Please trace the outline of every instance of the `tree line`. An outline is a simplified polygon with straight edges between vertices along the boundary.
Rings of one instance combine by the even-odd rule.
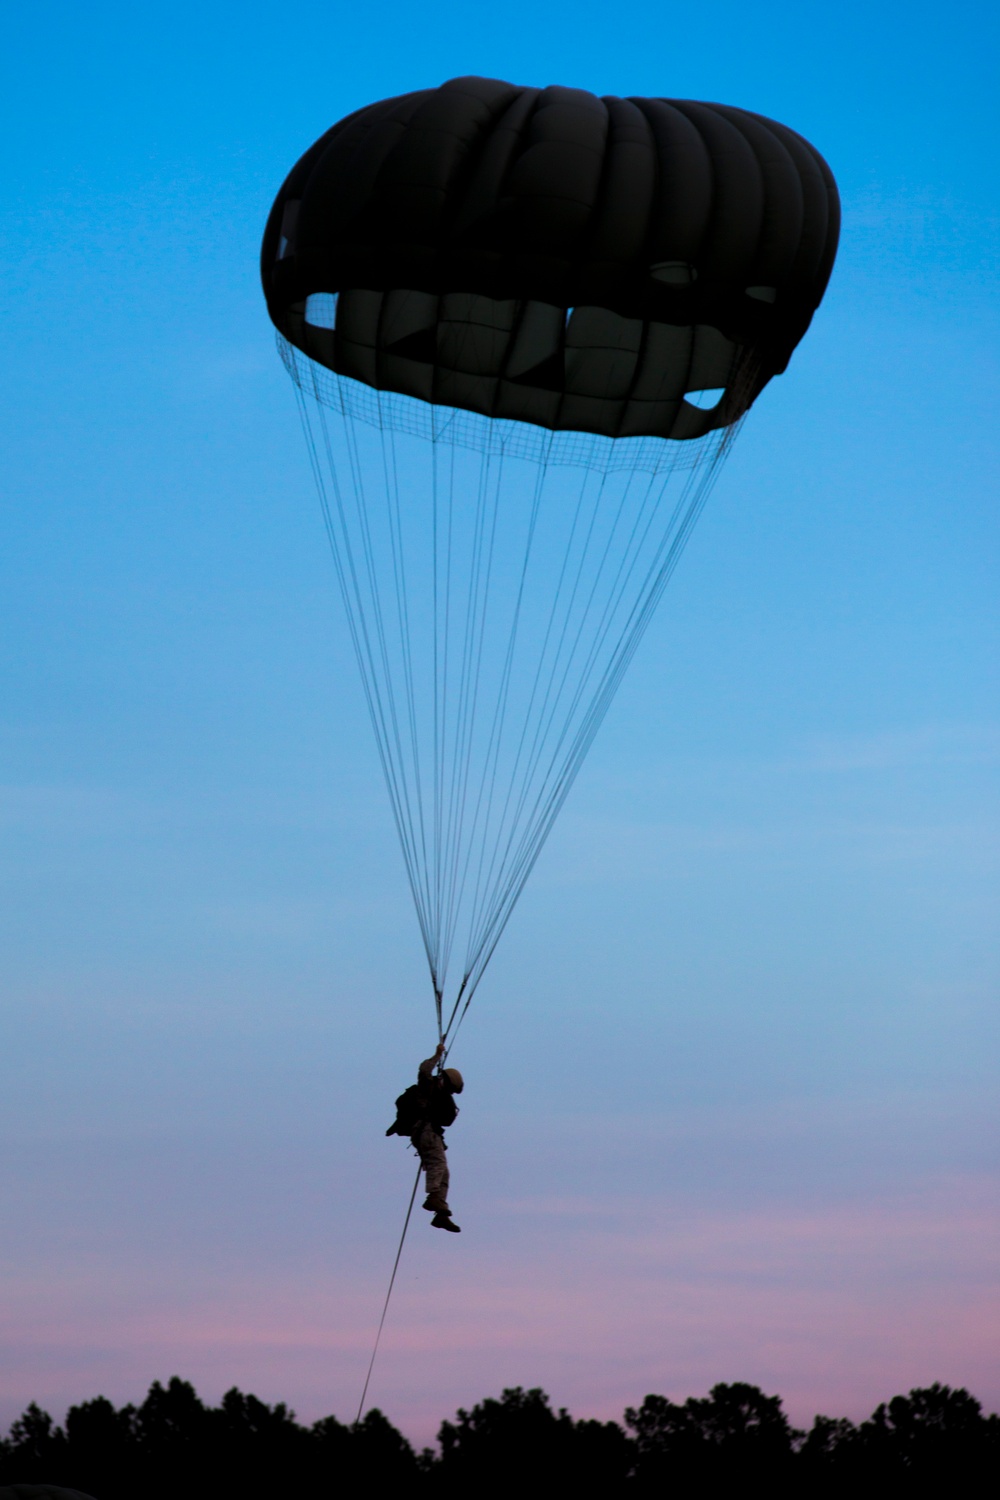
[[[739,1495],[752,1486],[784,1498],[987,1495],[1000,1492],[1000,1416],[986,1416],[970,1392],[938,1384],[891,1398],[860,1424],[818,1415],[807,1432],[792,1428],[778,1398],[748,1384],[716,1384],[707,1396],[677,1403],[649,1394],[638,1408],[627,1407],[621,1423],[574,1419],[539,1389],[510,1388],[441,1423],[437,1449],[419,1451],[375,1408],[355,1427],[328,1416],[306,1427],[284,1403],[271,1406],[234,1388],[214,1408],[202,1402],[191,1384],[175,1376],[165,1385],[155,1381],[142,1404],[117,1408],[103,1396],[70,1408],[62,1428],[33,1402],[0,1441],[0,1484],[45,1483],[75,1488],[102,1500],[273,1500],[293,1494],[335,1500],[375,1488],[420,1496],[451,1480],[478,1497],[511,1492],[520,1500],[536,1496],[660,1496],[667,1500]]]

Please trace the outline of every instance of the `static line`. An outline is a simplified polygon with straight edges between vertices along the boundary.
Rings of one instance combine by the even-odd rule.
[[[422,1168],[422,1164],[419,1164],[399,1244],[397,1251],[366,1377],[353,1428],[355,1432],[359,1426],[386,1316],[414,1204]]]

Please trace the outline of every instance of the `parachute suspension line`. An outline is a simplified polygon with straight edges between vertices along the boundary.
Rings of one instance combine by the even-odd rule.
[[[295,390],[309,458],[319,494],[322,514],[367,703],[380,759],[428,958],[432,962],[429,935],[426,931],[416,884],[416,863],[412,855],[399,784],[392,758],[384,703],[379,692],[372,647],[360,598],[358,575],[349,539],[335,463],[323,405],[317,401],[339,524],[339,535],[334,519],[303,392],[296,382]],[[442,995],[435,976],[435,998],[439,1039],[443,1039],[442,1023]],[[352,463],[352,475],[360,485],[360,466]]]
[[[444,855],[445,887],[442,895],[445,912],[444,952],[446,961],[450,956],[462,898],[467,851],[463,864],[463,847],[472,841],[465,838],[472,757],[471,750],[479,706],[480,672],[494,547],[501,476],[494,473],[491,452],[481,452],[468,582],[465,591],[465,626],[463,634],[449,784],[451,789]],[[454,513],[454,497],[452,493],[451,508]]]
[[[575,599],[603,489],[603,476],[592,504],[574,580],[564,607],[564,617],[546,681],[542,684],[550,645],[556,630],[574,543],[579,532],[591,475],[586,469],[577,495],[566,552],[548,618],[528,704],[498,824],[501,830],[509,823],[506,845],[497,842],[484,880],[477,882],[473,919],[463,979],[449,1017],[449,1028],[464,1017],[490,955],[482,955],[485,939],[481,936],[484,923],[489,938],[489,913],[504,903],[504,889],[495,890],[484,914],[483,908],[497,870],[503,870],[539,757],[529,753],[526,770],[522,770],[526,739],[537,706],[538,716],[532,750],[536,750],[540,735],[544,741],[544,722],[554,711],[552,691]],[[533,534],[548,469],[548,455],[551,450],[551,433],[537,482],[529,529]],[[520,604],[531,549],[526,549],[518,598]],[[511,802],[516,794],[520,774],[521,790],[511,815]],[[580,623],[578,634],[586,627],[585,617]]]
[[[488,743],[490,747],[481,783],[476,812],[477,823],[488,779],[489,787],[483,821],[483,827],[490,827],[496,789],[499,760],[507,711],[512,671],[526,584],[548,466],[548,452],[551,447],[551,435],[536,478],[515,601]],[[471,906],[474,931],[475,917],[493,874],[497,852],[495,848],[484,880],[486,840],[481,845]]]
[[[387,1290],[357,1413],[352,1430],[356,1431],[360,1423],[385,1321],[412,1213],[419,1184],[422,1167],[418,1165],[415,1179]]]
[[[447,448],[447,495],[445,537],[443,615],[435,616],[441,630],[440,679],[435,685],[440,697],[440,753],[436,769],[442,813],[437,845],[438,875],[437,889],[440,914],[442,961],[446,968],[450,957],[455,921],[452,889],[447,875],[448,863],[446,852],[450,845],[453,816],[454,771],[447,776],[449,695],[451,666],[452,586],[454,573],[455,473],[455,447],[450,443]],[[432,454],[436,487],[439,456],[437,414],[435,410]],[[435,487],[435,504],[438,500],[438,491]],[[446,799],[445,786],[451,790]]]
[[[473,673],[475,688],[467,732],[467,742],[471,744],[480,695],[483,648],[486,637],[486,621],[496,536],[497,519],[503,480],[503,450],[501,446],[495,468],[494,495],[488,552],[480,608],[477,603],[478,623],[478,638]],[[495,741],[487,736],[484,767],[465,845],[465,856],[461,856],[461,836],[456,851],[459,866],[456,870],[456,887],[460,901],[467,890],[470,863],[473,856],[482,805],[483,787]],[[466,752],[462,794],[462,826],[463,832],[468,808],[468,783],[472,768],[472,757]],[[496,717],[494,712],[493,724],[495,731]]]
[[[503,829],[510,815],[511,799],[516,789],[525,743],[539,696],[539,691],[550,641],[557,617],[573,543],[579,520],[588,477],[585,471],[571,525],[566,555],[562,562],[556,589],[549,613],[522,728],[508,781],[507,792],[499,819],[499,828]],[[538,477],[542,486],[547,474],[547,463]],[[467,953],[464,980],[468,978],[470,968],[469,957]],[[496,865],[497,848],[490,863],[490,874]],[[525,785],[530,781],[530,765],[525,775]],[[469,952],[474,951],[474,939],[470,937]],[[516,806],[512,821],[516,825],[518,810]],[[456,1000],[456,1009],[461,997],[461,993]],[[545,698],[544,691],[541,698],[544,704]]]
[[[404,397],[372,390],[360,398],[354,385],[300,358],[294,366],[308,450],[430,971],[438,1036],[450,1050],[507,923],[735,437],[735,427],[689,443],[655,441],[638,455],[607,440],[479,419],[438,406],[417,411]],[[461,966],[450,976],[459,938],[464,946]]]
[[[441,681],[439,625],[439,450],[437,440],[437,408],[432,408],[431,486],[432,500],[432,660],[433,708],[433,876],[435,902],[433,917],[435,928],[441,931],[441,813],[443,789],[441,776],[442,710],[443,688]],[[443,1041],[443,1008],[442,979],[433,965],[431,972],[439,1044]],[[448,650],[446,636],[444,650]]]
[[[377,746],[394,813],[398,816],[390,765],[386,754],[387,738],[384,711],[373,670],[371,646],[364,614],[360,608],[352,609],[352,596],[358,599],[358,580],[350,549],[340,547],[306,404],[301,390],[296,384],[296,393],[310,460],[319,494],[323,519],[347,616],[352,641],[362,678],[363,687],[375,733]],[[343,504],[338,484],[336,467],[330,462],[331,479],[340,526],[344,527]],[[321,421],[325,424],[321,408]]]
[[[414,799],[417,811],[417,827],[410,829],[415,849],[419,830],[420,858],[416,867],[423,877],[422,881],[425,910],[430,915],[433,910],[430,887],[431,868],[427,856],[427,842],[424,817],[419,737],[417,727],[406,574],[406,565],[401,520],[398,474],[393,428],[380,421],[384,486],[393,570],[396,613],[404,680],[407,724],[409,732],[414,784]],[[437,959],[435,934],[435,962],[431,964],[432,982],[437,983]],[[382,393],[378,392],[379,415],[382,416]]]
[[[726,430],[705,463],[690,472],[642,583],[638,601],[629,612],[624,630],[600,678],[597,691],[571,742],[569,753],[559,766],[559,749],[566,732],[560,737],[531,815],[527,819],[507,878],[491,903],[488,923],[470,943],[470,959],[444,1034],[452,1045],[477,988],[534,865],[681,554],[741,425]],[[602,639],[608,635],[617,603],[622,598],[641,554],[641,543],[635,547],[643,511],[648,511],[643,534],[647,535],[656,513],[656,505],[672,472],[667,470],[658,489],[652,474],[630,540],[631,561],[619,565],[614,605],[606,605],[602,622]],[[601,642],[593,642],[587,671],[591,669]],[[578,701],[587,686],[582,682],[573,698]]]
[[[379,580],[376,549],[373,543],[371,526],[375,508],[365,493],[365,466],[358,452],[356,428],[344,415],[343,427],[354,485],[356,516],[363,553],[390,713],[392,737],[389,743],[389,760],[394,766],[398,788],[397,797],[404,816],[400,821],[401,840],[425,946],[430,960],[433,942],[426,926],[426,905],[418,894],[424,882],[417,844],[416,826],[413,814],[413,800],[419,801],[419,784],[411,785],[400,726],[396,695],[392,690],[393,674]],[[399,613],[399,590],[397,582],[396,595]],[[401,643],[404,654],[406,648],[405,637]],[[384,446],[384,429],[380,426]]]
[[[645,540],[655,515],[655,504],[664,485],[654,492],[656,475],[652,474],[647,482],[646,491],[639,508],[608,600],[570,704],[566,725],[572,722],[572,716],[589,686],[594,667],[622,594],[630,579],[638,547]],[[545,736],[551,727],[578,648],[588,622],[588,618],[635,475],[629,478],[608,537],[572,647],[565,663],[559,687],[553,697],[550,683],[545,702],[549,705],[547,722],[543,727],[540,721],[533,752],[532,765],[525,783],[525,793],[544,749]],[[546,796],[567,732],[566,726],[551,748],[548,768],[542,778],[533,808],[527,819],[528,829],[534,825],[545,802]],[[504,855],[505,861],[509,858],[514,831],[524,812],[523,797],[515,813],[514,827]],[[489,934],[480,932],[478,946],[485,946]],[[632,566],[625,570],[632,552]],[[647,508],[649,513],[644,527],[643,520]],[[473,951],[477,945],[474,938]]]
[[[514,604],[497,694],[487,741],[487,752],[478,791],[472,825],[474,833],[478,827],[489,828],[493,808],[500,752],[507,710],[512,671],[525,590],[543,495],[553,434],[549,433],[536,474]],[[486,848],[485,838],[480,848],[472,906],[473,912],[480,899]],[[446,1037],[467,989],[469,975],[466,969],[458,989],[445,1030]],[[464,886],[474,846],[474,839],[470,838],[458,890]],[[498,499],[502,490],[504,450],[500,444],[496,493]],[[493,532],[496,526],[496,507],[494,507]]]
[[[580,643],[588,626],[591,607],[627,501],[631,479],[626,486],[592,581],[587,604],[580,616],[568,650],[567,640],[603,497],[607,474],[606,469],[596,486],[583,532],[580,553],[569,590],[547,680],[540,697],[540,709],[506,843],[495,848],[486,885],[488,891],[497,868],[502,873],[508,861],[512,843],[524,813],[525,801],[534,779]],[[502,881],[486,909],[480,901],[470,937],[467,972],[471,975],[477,967],[476,960],[487,943],[495,918],[506,897]],[[546,649],[552,634],[566,577],[571,548],[562,571],[546,634]],[[523,733],[508,790],[506,813],[516,786],[525,737]],[[586,478],[579,494],[573,529],[574,537],[583,516],[587,485]],[[543,798],[548,776],[547,772],[537,794],[535,810],[527,819],[530,825]],[[544,649],[533,691],[533,704],[545,660]],[[552,755],[557,757],[563,736],[558,737]],[[585,678],[579,685],[576,697],[581,695],[587,685]]]
[[[605,674],[599,690],[575,739],[571,753],[559,777],[559,783],[550,800],[543,822],[537,825],[526,848],[522,850],[519,872],[498,912],[493,931],[462,987],[467,993],[457,1024],[451,1029],[458,1003],[452,1011],[448,1031],[452,1045],[479,983],[554,822],[569,791],[624,673],[630,662],[714,483],[723,460],[736,437],[734,429],[727,429],[724,439],[701,480],[683,518],[682,529],[667,546],[651,587],[632,614],[629,631],[616,652],[614,661]],[[692,474],[684,490],[690,491],[696,478]]]
[[[422,768],[417,709],[417,693],[413,660],[411,621],[399,472],[394,427],[383,419],[382,392],[377,392],[382,458],[382,471],[393,574],[397,624],[405,694],[405,702],[417,819],[415,827],[410,814],[409,839],[415,854],[415,870],[422,893],[422,900],[416,903],[430,969],[439,1039],[442,1035],[442,987],[447,956],[442,955],[439,889],[436,861],[438,845],[432,804],[430,841],[425,821],[424,774]],[[432,771],[437,786],[437,744],[433,748]]]
[[[456,803],[451,877],[452,893],[451,913],[453,927],[458,914],[473,846],[473,836],[465,838],[469,798],[469,783],[472,770],[472,747],[480,696],[482,660],[503,468],[501,451],[499,464],[494,464],[493,446],[489,444],[481,456],[475,527],[467,602],[460,695],[455,745],[457,775],[454,780]],[[491,489],[493,494],[492,515],[490,504]]]
[[[386,673],[384,693],[380,691],[376,655],[364,605],[364,591],[354,550],[324,403],[314,388],[335,505],[331,508],[304,395],[296,384],[305,434],[319,493],[322,512],[372,725],[425,948],[431,961],[431,949],[419,895],[417,865],[409,831],[411,820],[407,817],[406,784],[392,756],[393,741],[398,745],[390,676]],[[351,426],[347,414],[341,411],[355,504],[365,536],[362,467],[351,439]],[[364,560],[381,660],[386,663],[384,629],[369,538]]]
[[[559,689],[554,689],[589,548],[607,474],[602,477],[591,506],[574,578],[565,607],[564,615],[552,658],[551,669],[540,700],[540,711],[527,761],[522,785],[511,820],[511,831],[499,863],[501,872],[508,857],[511,843],[524,810],[526,800],[545,745],[545,740],[557,711],[563,686],[572,663],[573,648],[565,662]],[[480,936],[483,914],[477,911],[470,936],[469,955],[466,967],[471,970],[474,955],[481,944]],[[569,551],[562,572],[546,635],[547,647],[559,603],[570,555]],[[573,529],[574,533],[583,511],[587,482],[586,477],[580,493]],[[511,780],[513,791],[524,740],[523,734]],[[577,626],[577,642],[586,627],[587,619],[584,611]],[[497,864],[498,848],[494,853],[491,869]],[[610,548],[613,531],[607,539]]]
[[[674,538],[667,561],[654,585],[656,591],[636,618],[631,619],[626,631],[574,738],[568,755],[560,767],[557,762],[558,750],[553,754],[549,774],[555,782],[539,793],[534,814],[538,820],[533,826],[529,819],[517,853],[504,903],[506,910],[498,907],[498,914],[476,971],[480,977],[574,780],[653,612],[655,605],[675,565],[695,519],[707,496],[710,473],[701,475],[696,505],[688,513],[688,522],[682,535]],[[686,488],[691,488],[693,475]]]
[[[549,796],[549,805],[533,839],[522,841],[517,889],[518,895],[564,800],[646,628],[714,482],[723,454],[713,456],[707,471],[689,478],[677,511],[683,510],[681,525],[671,538],[668,532],[647,575],[638,603],[630,613],[628,624],[602,677],[598,689],[574,738],[568,757],[559,772],[557,782]],[[493,938],[493,947],[500,934],[498,929]]]
[[[461,795],[466,756],[464,734],[468,712],[470,655],[470,634],[474,626],[474,594],[482,533],[483,509],[487,475],[486,456],[480,452],[469,572],[463,618],[460,580],[453,579],[451,549],[455,519],[455,471],[453,457],[449,469],[448,517],[449,554],[448,563],[448,618],[451,622],[451,583],[455,582],[458,593],[456,608],[459,625],[464,617],[464,629],[456,646],[458,679],[455,692],[454,724],[450,726],[447,715],[442,721],[441,785],[447,789],[440,853],[441,869],[440,899],[442,964],[446,968],[450,956],[457,914],[457,853],[461,848]],[[448,677],[442,685],[442,697],[447,699]]]

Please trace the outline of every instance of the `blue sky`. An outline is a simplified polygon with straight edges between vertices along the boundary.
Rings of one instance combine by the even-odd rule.
[[[8,19],[5,62],[2,644],[0,715],[0,1129],[0,1422],[36,1398],[56,1411],[99,1390],[122,1401],[177,1370],[213,1398],[234,1382],[311,1416],[352,1413],[408,1187],[406,1152],[381,1138],[391,1100],[433,1042],[428,984],[295,416],[258,290],[256,254],[265,214],[289,165],[325,127],[361,103],[465,73],[738,103],[804,133],[832,163],[845,202],[842,247],[827,299],[789,370],[758,403],[488,974],[455,1056],[471,1082],[451,1157],[463,1235],[443,1245],[419,1223],[409,1246],[371,1396],[417,1438],[455,1407],[512,1383],[542,1384],[575,1412],[614,1415],[652,1389],[678,1397],[744,1378],[782,1393],[798,1422],[821,1410],[860,1416],[895,1390],[941,1378],[996,1404],[998,822],[996,10],[985,5],[732,6],[677,17],[655,5],[511,4],[498,11],[432,2],[423,6],[35,6]]]

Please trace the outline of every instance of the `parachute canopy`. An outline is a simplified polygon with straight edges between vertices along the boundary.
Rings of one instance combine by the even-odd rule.
[[[439,1036],[452,1039],[753,399],[787,361],[825,290],[837,240],[838,196],[826,163],[796,133],[742,110],[680,101],[605,98],[566,88],[531,89],[472,77],[368,106],[335,126],[293,168],[272,209],[261,254],[265,295],[297,396],[339,582],[434,987]]]
[[[605,437],[656,436],[689,441],[738,420],[771,377],[784,369],[824,293],[837,245],[840,200],[823,158],[796,132],[746,110],[691,101],[606,97],[564,87],[527,88],[472,76],[367,106],[334,125],[296,164],[277,197],[263,238],[262,275],[270,316],[289,343],[326,368],[375,388],[471,412]]]

